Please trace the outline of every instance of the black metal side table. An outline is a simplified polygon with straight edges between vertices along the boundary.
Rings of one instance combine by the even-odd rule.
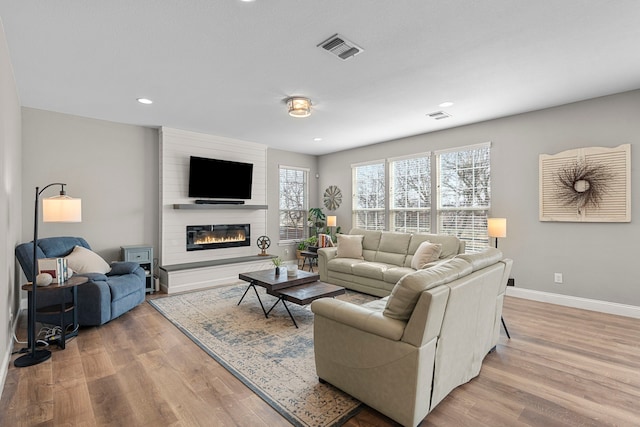
[[[318,256],[317,252],[311,251],[301,251],[300,253],[303,257],[302,270],[304,270],[305,263],[306,265],[307,263],[309,267],[309,271],[313,271],[313,265],[318,262],[317,261]]]

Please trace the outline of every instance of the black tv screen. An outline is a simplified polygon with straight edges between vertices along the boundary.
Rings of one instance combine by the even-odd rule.
[[[189,197],[196,197],[222,199],[251,199],[252,185],[253,164],[223,160],[190,156],[189,183],[188,193]]]

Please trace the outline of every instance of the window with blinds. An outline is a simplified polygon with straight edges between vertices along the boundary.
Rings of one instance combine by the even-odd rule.
[[[391,227],[392,231],[407,232],[430,232],[431,200],[431,176],[430,153],[426,153],[415,157],[389,161],[389,173],[391,178],[390,193],[390,207]]]
[[[308,170],[297,168],[281,166],[279,170],[279,238],[281,242],[286,241],[301,240],[305,238],[305,229],[308,200]]]
[[[385,163],[382,161],[378,163],[352,166],[353,184],[353,223],[355,227],[371,230],[384,230],[386,225],[385,212],[386,189],[385,172]]]
[[[438,229],[439,233],[454,235],[466,242],[466,251],[475,252],[485,249],[488,245],[487,218],[490,207],[490,144],[483,144],[475,146],[463,148],[453,151],[436,152],[438,199],[437,207]]]

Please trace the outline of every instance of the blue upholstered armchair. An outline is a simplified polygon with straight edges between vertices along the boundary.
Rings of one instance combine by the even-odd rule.
[[[78,323],[82,326],[95,326],[103,324],[123,314],[141,303],[145,300],[145,271],[135,262],[115,262],[111,264],[111,271],[105,274],[99,273],[93,273],[81,274],[89,278],[89,282],[78,286],[77,292],[78,298],[77,308],[78,316]],[[91,249],[89,245],[83,238],[75,237],[53,237],[38,239],[37,258],[58,258],[67,256],[72,252],[75,246]],[[28,280],[32,282],[33,248],[33,242],[19,244],[15,249],[16,256]],[[36,301],[38,307],[48,306],[60,302],[61,295],[56,292],[39,292]],[[54,324],[60,323],[58,317],[38,315],[36,320],[43,323]]]

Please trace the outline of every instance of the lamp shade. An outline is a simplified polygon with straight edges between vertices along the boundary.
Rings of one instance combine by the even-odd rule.
[[[487,218],[488,232],[488,237],[502,238],[506,237],[507,229],[506,218]]]
[[[337,217],[335,216],[327,216],[327,226],[331,227],[335,227],[337,222]]]
[[[81,199],[71,197],[64,195],[60,195],[49,198],[43,199],[43,222],[81,222],[82,218],[81,211]]]

